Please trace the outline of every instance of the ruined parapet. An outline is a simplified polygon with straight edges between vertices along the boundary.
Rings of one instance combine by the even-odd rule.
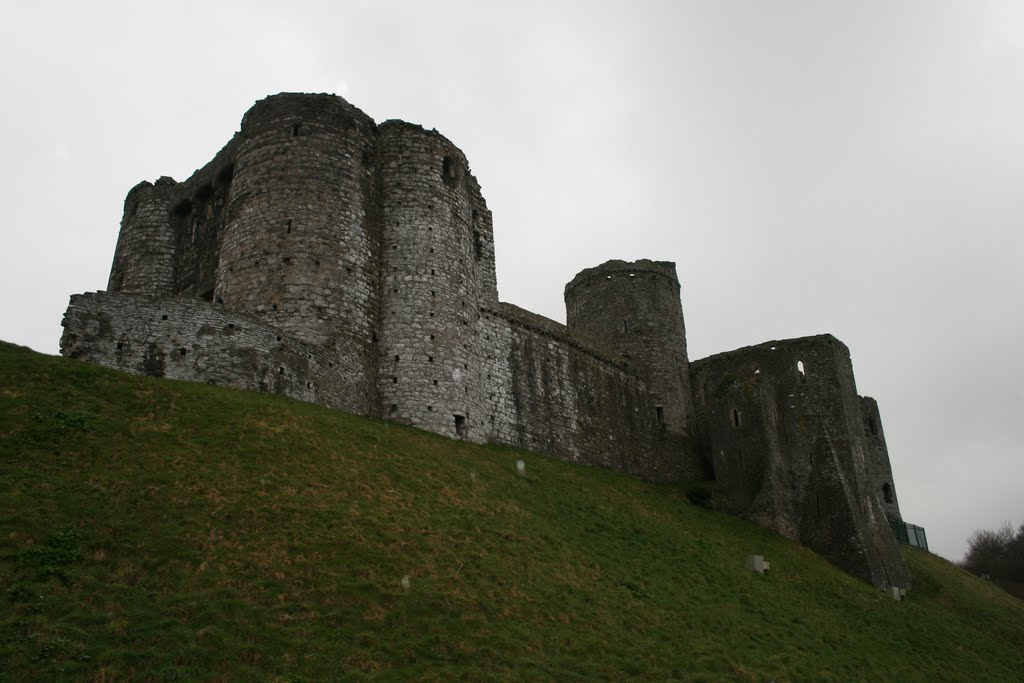
[[[175,272],[176,238],[170,223],[171,208],[177,199],[176,182],[168,177],[160,177],[155,184],[145,181],[130,190],[125,200],[124,210],[108,284],[108,291],[140,294],[155,297],[172,295],[174,291]]]
[[[879,409],[874,398],[859,396],[864,431],[864,435],[867,445],[868,493],[875,497],[889,519],[902,521],[893,475]]]
[[[646,378],[658,422],[669,432],[685,434],[690,431],[692,396],[679,282],[674,263],[644,260],[628,262],[614,260],[580,272],[565,288],[567,326],[572,333],[588,337],[599,342],[617,354]]]
[[[478,325],[480,305],[491,285],[484,273],[493,274],[493,249],[491,237],[480,232],[480,215],[486,210],[463,153],[440,134],[398,120],[380,125],[380,164],[381,220],[383,224],[379,388],[384,416],[442,434],[479,442],[485,441],[482,409]]]
[[[909,585],[909,575],[876,496],[868,456],[870,452],[848,349],[831,334],[762,344],[706,358],[692,364],[700,438],[713,463],[715,479],[729,494],[742,514],[818,551],[844,569],[880,587]]]
[[[359,406],[340,381],[348,359],[311,346],[251,317],[229,313],[221,306],[193,298],[177,297],[153,298],[135,294],[102,292],[73,295],[63,320],[62,355],[137,374],[183,380],[272,393],[352,411]]]
[[[259,101],[245,114],[237,141],[237,157],[219,258],[215,296],[227,309],[255,317],[303,341],[353,359],[359,371],[347,377],[351,393],[361,399],[360,413],[372,413],[375,403],[376,351],[374,339],[378,307],[379,233],[376,217],[376,126],[366,114],[336,96],[282,94]]]

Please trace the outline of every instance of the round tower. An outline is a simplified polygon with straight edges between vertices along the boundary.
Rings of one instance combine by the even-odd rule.
[[[142,182],[131,189],[126,197],[122,221],[108,284],[108,291],[129,293],[157,297],[172,295],[174,282],[176,242],[170,219],[174,194],[177,184],[170,177],[162,177],[154,183]]]
[[[484,441],[480,375],[480,351],[477,334],[480,303],[493,288],[486,273],[493,273],[493,247],[481,242],[490,239],[481,232],[481,199],[463,153],[442,135],[402,121],[386,121],[379,126],[382,228],[381,351],[379,370],[379,390],[384,416],[442,434],[474,441]]]
[[[243,117],[216,278],[215,296],[227,309],[256,317],[308,343],[320,346],[338,365],[335,372],[345,379],[347,398],[338,400],[349,411],[369,413],[374,405],[376,352],[374,334],[377,313],[378,231],[375,214],[375,179],[374,166],[376,127],[371,118],[339,97],[328,95],[279,94],[257,102]]]
[[[674,262],[641,260],[636,262],[612,261],[580,272],[565,288],[567,326],[571,332],[590,338],[615,353],[646,378],[656,411],[655,418],[668,432],[689,433],[692,410],[692,399],[679,283]]]

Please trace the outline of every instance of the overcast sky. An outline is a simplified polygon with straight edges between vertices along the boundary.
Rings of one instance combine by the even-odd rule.
[[[68,295],[105,288],[125,195],[137,182],[168,175],[182,181],[223,147],[254,100],[282,91],[334,92],[380,121],[395,117],[440,130],[465,152],[493,213],[500,298],[564,322],[563,286],[578,271],[612,258],[676,261],[692,359],[768,340],[831,332],[850,346],[860,393],[879,400],[904,518],[925,527],[934,552],[959,560],[972,530],[1024,522],[1024,318],[1021,311],[1024,270],[1024,3],[985,1],[750,1],[418,2],[108,2],[8,2],[0,26],[0,206],[0,338],[56,354]]]

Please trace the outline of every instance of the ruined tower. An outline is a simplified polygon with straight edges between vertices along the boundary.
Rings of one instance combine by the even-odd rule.
[[[480,308],[484,302],[496,302],[493,242],[489,213],[463,153],[439,133],[399,121],[389,121],[380,125],[380,153],[381,221],[383,228],[381,347],[379,384],[384,416],[449,436],[484,442],[479,328]]]
[[[655,420],[668,431],[681,434],[689,433],[691,425],[692,404],[689,369],[679,283],[674,263],[644,260],[629,262],[614,260],[580,272],[565,288],[567,326],[571,332],[590,338],[615,351],[631,367],[636,368],[645,379],[656,411]]]

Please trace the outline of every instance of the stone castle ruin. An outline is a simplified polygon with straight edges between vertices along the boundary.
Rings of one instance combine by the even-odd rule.
[[[182,183],[165,177],[137,185],[128,194],[107,291],[73,295],[63,321],[62,354],[130,372],[276,393],[362,415],[384,418],[470,442],[507,444],[657,482],[716,480],[742,514],[812,548],[850,572],[881,588],[909,586],[909,575],[887,520],[901,518],[876,402],[858,395],[848,348],[830,335],[769,342],[689,362],[676,265],[658,261],[613,261],[582,271],[565,287],[566,326],[497,299],[492,216],[463,153],[438,132],[400,121],[378,123],[338,96],[281,93],[258,102],[245,114],[240,130],[211,161]]]

